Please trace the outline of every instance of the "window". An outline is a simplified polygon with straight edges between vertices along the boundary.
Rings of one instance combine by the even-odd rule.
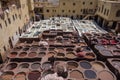
[[[21,15],[19,13],[19,19],[21,19]]]
[[[12,14],[13,20],[15,20],[14,14],[13,16]]]
[[[64,10],[61,11],[64,12]]]
[[[77,4],[73,3],[73,7],[74,6]]]
[[[47,12],[49,12],[48,8],[46,11]]]
[[[0,27],[2,30],[2,25],[0,23]]]
[[[72,12],[70,10],[67,12]]]
[[[85,3],[86,2],[83,2],[83,6]]]
[[[65,3],[62,4],[65,5]]]
[[[75,13],[75,10],[73,10],[73,13]]]
[[[120,11],[119,9],[116,13],[116,17],[120,17]]]
[[[15,14],[16,20],[17,18],[17,14]]]
[[[8,20],[9,24],[11,24],[11,21],[9,17]]]
[[[103,4],[102,7],[101,14],[103,12],[104,6]]]
[[[91,5],[94,3],[90,2],[90,6]]]
[[[104,11],[104,16],[106,13],[106,8]]]
[[[107,10],[107,16],[109,14],[109,10]]]
[[[3,47],[4,51],[6,51],[6,47],[5,46]]]
[[[5,19],[5,24],[7,28],[7,23]]]

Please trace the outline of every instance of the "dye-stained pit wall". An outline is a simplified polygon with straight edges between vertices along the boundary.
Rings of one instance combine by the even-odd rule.
[[[34,38],[29,40],[23,41],[24,40],[18,42],[15,47],[11,50],[10,51],[7,56],[9,59],[9,60],[4,66],[1,70],[3,71],[0,78],[4,80],[6,79],[9,80],[13,79],[14,80],[47,80],[46,78],[54,80],[52,79],[54,78],[62,80],[64,79],[71,80],[75,80],[73,79],[80,80],[78,79],[84,80],[88,79],[89,80],[107,80],[109,77],[109,80],[117,80],[117,76],[119,76],[119,71],[115,74],[115,71],[110,70],[109,68],[116,68],[113,70],[120,70],[118,69],[120,68],[115,66],[115,65],[119,66],[119,59],[115,59],[120,56],[108,56],[109,54],[100,53],[100,51],[96,51],[98,52],[97,54],[95,50],[94,53],[92,49],[95,48],[99,50],[105,49],[109,50],[110,49],[106,47],[111,45],[107,44],[105,44],[105,41],[103,45],[101,41],[98,41],[102,39],[101,38],[96,40],[99,44],[99,46],[95,47],[93,47],[97,45],[95,41],[93,46],[92,42],[95,39],[92,38],[93,34],[84,34],[84,36],[83,37],[79,37],[78,34],[74,34],[74,32],[65,32],[61,30],[48,30],[46,34],[46,31],[45,33],[43,32],[39,38],[39,40],[35,41]],[[106,36],[110,38],[106,40],[108,40],[110,39],[117,40],[117,42],[114,42],[113,40],[112,44],[111,44],[110,40],[109,43],[113,46],[117,46],[113,49],[118,48],[119,48],[119,37],[114,36],[114,38],[111,38],[110,36],[106,35]],[[103,58],[103,60],[99,61],[100,59],[96,56],[100,56],[98,57]],[[105,64],[104,59],[106,60],[108,59],[108,61],[106,62],[108,65]],[[92,41],[90,39],[89,41],[89,36],[91,37]],[[109,57],[114,59],[112,60],[110,59],[109,61]],[[97,34],[97,38],[99,36],[100,38],[99,34]],[[52,78],[49,76],[53,75]],[[53,32],[57,34],[52,34]],[[102,34],[100,35],[104,35],[106,34]],[[96,36],[96,34],[93,35]],[[87,41],[88,43],[88,44],[86,43]],[[51,42],[52,40],[52,44]],[[56,75],[57,73],[57,77]]]

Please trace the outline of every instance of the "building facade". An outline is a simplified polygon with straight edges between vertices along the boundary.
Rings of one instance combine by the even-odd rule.
[[[57,1],[55,6],[55,3],[50,3],[49,1],[45,0],[34,0],[35,12],[35,13],[41,17],[42,19],[46,19],[52,17],[56,17],[56,16],[60,17],[58,16],[65,17],[77,18],[81,18],[81,19],[85,16],[89,14],[94,14],[96,12],[97,4],[97,0],[59,0],[57,4]]]
[[[6,51],[12,48],[13,48],[13,47],[16,43],[18,41],[19,37],[24,30],[25,32],[25,30],[27,27],[30,21],[31,14],[30,16],[29,12],[35,9],[32,8],[31,10],[31,7],[29,8],[28,4],[31,4],[32,6],[32,3],[27,1],[28,0],[0,0],[0,52],[1,56],[0,59],[1,59],[0,61],[4,61],[6,58]]]

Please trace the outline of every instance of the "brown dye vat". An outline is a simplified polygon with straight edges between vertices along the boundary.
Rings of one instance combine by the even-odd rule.
[[[56,48],[49,48],[49,51],[52,51]]]
[[[38,71],[31,71],[28,75],[28,80],[37,80],[41,77],[41,73]]]
[[[114,76],[111,72],[105,70],[100,72],[99,72],[98,76],[99,80],[116,80]]]
[[[16,68],[17,67],[17,63],[11,63],[7,65],[6,69],[8,70],[12,70]]]
[[[16,52],[11,52],[9,55],[9,57],[14,58],[16,57],[18,53]]]
[[[20,51],[22,48],[22,46],[18,46],[14,48],[14,51]]]
[[[27,55],[30,57],[31,57],[31,58],[36,56],[38,54],[35,52],[31,52]]]
[[[32,65],[31,63],[31,68],[34,69],[39,69],[41,65],[39,64],[41,63],[33,63]]]
[[[94,59],[95,57],[94,53],[86,53],[85,56],[85,58],[90,59]]]
[[[23,63],[19,65],[20,70],[21,69],[25,69],[29,68],[29,64],[27,63]]]
[[[37,55],[42,58],[43,57],[47,54],[45,52],[41,52]]]
[[[55,55],[55,53],[53,52],[49,52],[45,55],[49,58]]]
[[[71,48],[67,48],[66,51],[73,51],[75,49]]]
[[[64,52],[64,48],[55,48],[55,50],[57,53],[62,52]]]
[[[42,68],[43,70],[47,70],[52,68],[52,64],[50,62],[46,62],[42,64]]]
[[[48,49],[46,48],[41,48],[38,50],[42,51],[46,51]]]
[[[81,42],[77,45],[82,46],[86,46],[88,45],[84,42]]]
[[[12,72],[5,72],[0,76],[1,78],[1,80],[12,80],[12,79],[14,75],[14,73]]]
[[[93,68],[97,71],[101,71],[105,69],[105,67],[103,63],[97,62],[93,62],[92,64]]]
[[[74,69],[78,68],[78,64],[75,62],[67,62],[67,68],[70,69]]]
[[[63,53],[57,53],[57,57],[60,58],[64,58],[65,56],[65,54]]]
[[[72,78],[76,80],[80,80],[84,78],[82,73],[81,72],[77,70],[72,70],[74,71],[70,72],[70,78]]]
[[[23,47],[23,51],[28,51],[29,49],[29,47],[25,47],[24,49]]]
[[[21,52],[19,55],[19,57],[24,57],[28,54],[25,52]]]
[[[75,55],[74,52],[68,52],[66,55],[66,57],[72,59],[77,57]]]
[[[24,72],[20,72],[19,74],[18,72],[14,79],[17,80],[26,80],[26,74]]]

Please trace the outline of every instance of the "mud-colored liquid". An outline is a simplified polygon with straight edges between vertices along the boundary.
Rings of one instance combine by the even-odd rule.
[[[99,73],[98,76],[100,80],[115,80],[114,77],[110,72],[107,71],[103,71]]]
[[[14,74],[4,73],[6,74],[4,74],[1,76],[2,80],[12,80],[12,78]]]
[[[77,57],[73,54],[75,53],[70,53],[70,52],[66,54],[67,59],[68,58],[72,58],[70,59],[75,58]]]
[[[105,68],[104,64],[97,62],[96,62],[92,64],[93,68],[97,71],[101,71]]]
[[[25,52],[23,52],[19,54],[19,57],[24,57],[28,54]]]
[[[8,70],[12,70],[16,68],[17,67],[17,63],[11,63],[7,65],[6,69]]]
[[[82,77],[83,79],[83,74],[80,72],[76,70],[75,70],[71,72],[70,73],[70,78],[73,78],[77,80],[81,80]]]
[[[26,76],[25,73],[19,73],[15,76],[15,80],[26,80]]]
[[[74,69],[78,67],[78,64],[74,62],[67,62],[67,65],[68,69]]]
[[[34,57],[38,54],[36,52],[32,52],[27,55],[30,57]]]

